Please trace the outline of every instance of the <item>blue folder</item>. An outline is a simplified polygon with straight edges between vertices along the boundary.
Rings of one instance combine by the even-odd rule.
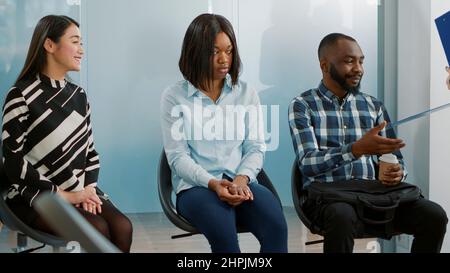
[[[450,65],[450,11],[435,19],[435,21],[440,37],[447,59],[448,64]]]

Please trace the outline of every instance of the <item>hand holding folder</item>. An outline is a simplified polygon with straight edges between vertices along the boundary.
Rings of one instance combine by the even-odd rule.
[[[449,74],[446,80],[446,85],[447,83],[448,90],[450,90],[450,67],[446,67],[446,70],[448,73]]]
[[[435,23],[441,40],[442,45],[444,49],[448,64],[450,65],[450,11],[435,19]],[[446,84],[449,91],[450,89],[450,68],[446,66],[446,69],[449,74],[449,75],[446,80]]]

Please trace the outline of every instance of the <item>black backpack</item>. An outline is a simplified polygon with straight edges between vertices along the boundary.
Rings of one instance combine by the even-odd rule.
[[[415,201],[422,197],[421,191],[417,186],[403,182],[393,186],[384,186],[381,182],[372,180],[353,180],[349,181],[341,181],[328,183],[314,182],[307,187],[307,198],[311,201],[319,204],[337,202],[345,202],[354,206],[359,217],[365,224],[387,224],[392,222],[396,209],[400,204]]]

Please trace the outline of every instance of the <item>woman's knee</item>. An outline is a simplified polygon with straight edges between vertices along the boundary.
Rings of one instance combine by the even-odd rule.
[[[284,216],[283,211],[277,198],[270,191],[265,188],[263,189],[260,188],[255,191],[254,200],[242,204],[240,208],[238,208],[238,221],[244,223],[249,228],[253,230],[257,233],[261,233],[266,237],[270,237],[275,236],[279,238],[283,238],[287,237],[288,229],[285,217]]]
[[[107,238],[110,239],[110,231],[108,225],[108,224],[103,218],[96,216],[98,217],[91,217],[87,218],[88,222],[98,231]]]
[[[287,237],[288,231],[288,227],[283,213],[282,212],[274,214],[272,217],[268,217],[264,226],[263,227],[269,234],[273,234],[278,236],[281,238]]]
[[[113,219],[112,223],[108,223],[111,227],[115,227],[111,229],[116,233],[121,236],[126,236],[131,237],[133,232],[133,228],[131,220],[126,216],[122,214],[120,214]]]

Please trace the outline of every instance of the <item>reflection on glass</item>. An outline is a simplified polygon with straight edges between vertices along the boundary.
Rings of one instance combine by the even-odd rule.
[[[31,39],[33,30],[39,19],[46,15],[50,14],[67,15],[77,20],[80,18],[80,8],[81,0],[38,0],[0,0],[0,95],[2,102],[9,89],[14,83],[23,66]],[[80,78],[76,75],[71,78],[76,81]]]

